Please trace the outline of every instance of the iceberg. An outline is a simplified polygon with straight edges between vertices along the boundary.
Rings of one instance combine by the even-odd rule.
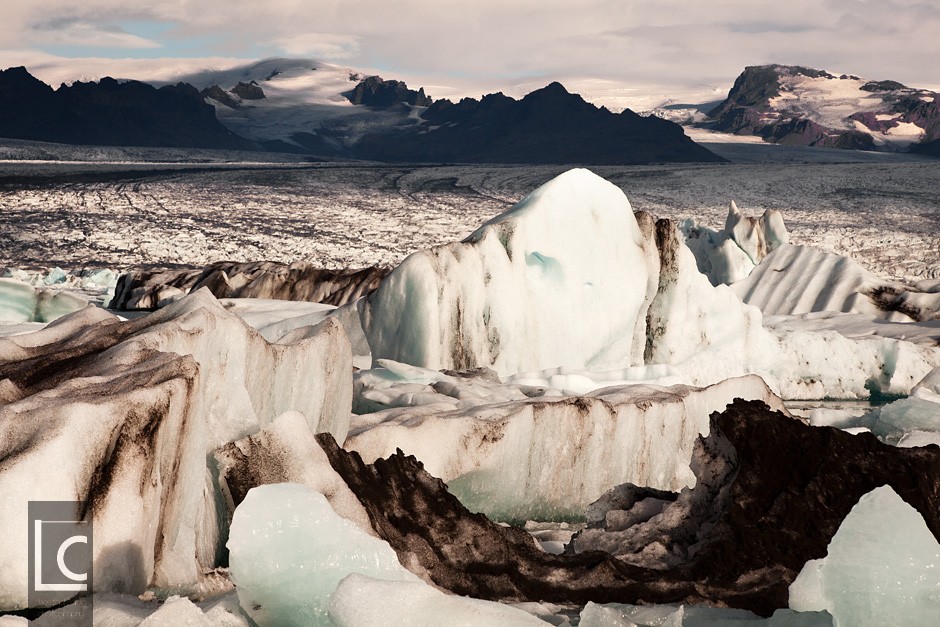
[[[95,590],[136,593],[153,586],[186,593],[199,587],[205,572],[217,566],[224,535],[224,504],[207,458],[216,448],[266,426],[287,410],[301,413],[306,430],[346,437],[351,401],[351,352],[341,325],[330,319],[295,343],[269,344],[235,315],[227,312],[207,293],[196,293],[154,314],[123,323],[100,308],[87,307],[30,334],[0,338],[0,479],[0,525],[7,533],[0,542],[0,610],[23,608],[27,602],[26,509],[30,500],[78,501],[85,504],[76,517],[94,522]]]
[[[940,543],[929,529],[920,513],[907,503],[890,486],[882,486],[864,495],[844,520],[829,544],[827,557],[808,561],[789,589],[789,606],[800,611],[827,611],[833,615],[835,627],[862,627],[898,624],[927,626],[940,624]]]
[[[731,200],[724,230],[716,230],[699,226],[694,219],[685,219],[678,226],[685,239],[685,243],[694,254],[699,271],[707,276],[712,285],[734,283],[748,276],[759,263],[772,251],[789,242],[789,237],[780,212],[776,210],[768,210],[759,218],[745,216]]]
[[[293,411],[286,412],[255,434],[223,446],[214,453],[220,488],[225,499],[229,518],[251,489],[261,485],[280,483],[293,483],[305,485],[326,496],[335,513],[355,523],[367,533],[374,535],[367,514],[359,502],[331,466],[323,450],[317,442],[303,414]]]
[[[833,331],[784,333],[765,329],[760,309],[744,304],[729,285],[714,286],[699,271],[694,257],[673,222],[633,212],[621,189],[586,170],[575,169],[553,178],[505,213],[490,220],[463,241],[413,253],[384,279],[376,291],[360,301],[359,313],[375,366],[386,359],[432,370],[493,369],[501,378],[564,367],[575,371],[606,372],[645,366],[671,366],[682,382],[702,387],[732,377],[758,373],[783,398],[866,398],[872,393],[907,393],[916,382],[940,363],[940,350],[891,338],[848,338]],[[788,248],[781,243],[758,267]],[[754,255],[767,248],[758,244],[762,236],[746,235],[757,243]]]
[[[87,301],[71,293],[48,289],[37,289],[25,282],[10,278],[0,278],[0,324],[38,322],[50,322],[87,306]]]
[[[336,514],[324,496],[311,488],[299,484],[283,483],[259,486],[249,491],[234,513],[227,545],[230,552],[230,573],[235,584],[241,606],[258,626],[293,626],[330,625],[330,598],[339,583],[350,574],[358,573],[381,579],[410,582],[421,581],[400,564],[395,553],[387,543],[367,534],[354,524]]]
[[[527,398],[510,386],[523,400],[497,400],[449,411],[442,402],[400,407],[355,417],[344,448],[358,452],[367,463],[390,455],[399,449],[420,459],[431,474],[444,480],[466,506],[500,520],[579,518],[583,508],[613,485],[628,482],[674,491],[696,482],[689,465],[695,440],[709,429],[709,414],[722,410],[736,398],[756,399],[782,410],[783,404],[759,377],[753,375],[705,387],[633,385],[605,388],[587,395]],[[438,373],[412,370],[413,377],[425,372],[433,379]]]
[[[487,366],[504,375],[559,366],[597,370],[613,369],[642,362],[643,343],[635,344],[632,338],[644,336],[646,302],[656,288],[657,252],[635,218],[627,198],[619,188],[588,171],[579,168],[564,173],[537,189],[507,212],[487,222],[462,242],[412,254],[390,273],[360,307],[362,325],[375,359],[382,358],[434,369],[464,369]]]

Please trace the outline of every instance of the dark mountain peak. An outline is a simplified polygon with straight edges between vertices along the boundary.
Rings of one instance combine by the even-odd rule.
[[[224,90],[218,85],[214,85],[201,91],[200,94],[203,98],[210,98],[223,105],[233,109],[239,107],[240,103],[230,94]]]
[[[53,90],[20,67],[0,73],[0,137],[45,141],[84,145],[149,146],[241,149],[255,149],[256,145],[224,128],[216,117],[214,109],[192,85],[184,83],[157,88],[138,81],[120,81],[107,76],[96,82],[77,82]]]
[[[899,82],[890,80],[885,80],[881,81],[870,81],[860,87],[861,90],[871,92],[878,92],[902,90],[910,88]]]
[[[263,99],[266,97],[263,91],[256,81],[253,80],[248,83],[240,82],[231,89],[231,93],[243,100],[258,100]]]
[[[559,81],[553,81],[544,87],[530,93],[529,96],[534,94],[561,95],[572,95]]]
[[[780,76],[791,76],[800,75],[812,78],[819,78],[834,79],[838,78],[826,71],[797,65],[789,65],[776,64],[769,66],[775,69]]]
[[[19,66],[0,71],[0,88],[4,91],[19,92],[19,96],[23,97],[48,96],[54,92],[50,86],[31,75],[24,66]]]
[[[580,95],[569,92],[561,83],[555,81],[542,88],[532,91],[523,98],[522,101],[544,101],[548,100],[563,101],[579,101],[584,102]]]
[[[432,99],[426,95],[422,87],[417,91],[409,89],[405,82],[394,80],[385,80],[378,76],[370,76],[361,80],[354,89],[343,94],[350,102],[377,108],[389,108],[401,104],[426,107],[432,104]]]
[[[369,133],[356,143],[353,151],[362,158],[383,161],[475,163],[588,164],[595,165],[661,162],[724,161],[687,137],[679,126],[669,121],[639,117],[635,113],[615,114],[586,102],[580,95],[569,92],[556,81],[517,100],[501,93],[487,94],[479,100],[464,98],[455,104],[448,100],[435,101],[421,116],[424,124],[396,133]]]

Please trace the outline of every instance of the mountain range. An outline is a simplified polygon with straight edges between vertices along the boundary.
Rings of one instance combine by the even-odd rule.
[[[361,75],[335,66],[287,60],[270,60],[233,72],[207,76],[158,88],[139,82],[105,78],[96,83],[78,82],[53,90],[20,67],[0,72],[0,137],[78,144],[191,147],[293,152],[319,159],[358,159],[390,162],[631,164],[659,162],[716,162],[724,160],[688,138],[679,125],[654,117],[642,117],[630,111],[616,113],[591,105],[556,82],[517,101],[499,93],[453,103],[447,100],[434,101],[421,89],[412,91],[402,82]]]
[[[98,82],[77,82],[54,89],[32,76],[23,66],[0,71],[0,137],[72,144],[92,145],[241,149],[254,149],[254,143],[228,130],[217,118],[213,107],[208,105],[193,86],[181,83],[158,88],[136,81],[119,82],[107,77]]]
[[[665,162],[714,162],[724,160],[687,137],[679,125],[760,138],[771,143],[867,150],[910,151],[940,157],[940,93],[885,80],[878,81],[801,66],[777,64],[747,67],[737,78],[724,100],[696,105],[671,104],[641,116],[628,109],[616,113],[588,102],[556,82],[518,99],[499,93],[453,101],[433,98],[422,88],[412,90],[403,82],[363,74],[349,68],[303,59],[269,59],[226,70],[197,72],[177,77],[175,83],[157,87],[139,81],[104,78],[97,82],[76,82],[53,89],[21,67],[0,72],[0,137],[78,144],[254,150],[293,153],[317,160],[342,159],[421,163],[507,163],[617,165]]]

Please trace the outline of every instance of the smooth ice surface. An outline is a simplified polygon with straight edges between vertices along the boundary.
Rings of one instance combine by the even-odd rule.
[[[227,545],[230,551],[230,574],[236,586],[241,606],[258,626],[329,625],[328,606],[330,597],[339,582],[352,573],[360,573],[381,579],[418,581],[416,577],[401,566],[394,551],[387,543],[368,535],[353,523],[338,516],[323,495],[308,487],[297,484],[285,483],[254,487],[235,511]]]
[[[809,561],[790,587],[789,607],[801,611],[828,611],[833,615],[835,627],[871,627],[896,624],[930,626],[940,624],[940,545],[928,529],[921,515],[903,500],[888,486],[883,486],[863,496],[842,523],[832,540],[826,558]]]
[[[383,358],[435,369],[487,366],[503,374],[561,366],[598,370],[630,366],[642,360],[642,346],[636,347],[633,336],[642,329],[651,278],[651,251],[643,237],[626,196],[619,188],[585,169],[570,170],[537,189],[507,212],[487,222],[462,242],[415,253],[399,265],[361,307],[361,317],[374,359]]]
[[[421,581],[399,581],[379,579],[359,574],[352,574],[342,580],[330,598],[329,613],[332,623],[338,627],[371,627],[379,625],[397,625],[413,627],[437,627],[443,624],[470,627],[509,627],[538,626],[547,627],[547,623],[520,609],[498,603],[445,593]]]
[[[640,606],[625,604],[596,604],[590,601],[581,612],[579,627],[780,627],[832,627],[832,618],[824,612],[796,612],[789,610],[777,610],[772,617],[764,619],[750,612],[743,610],[687,605],[680,606],[666,605],[656,605]]]

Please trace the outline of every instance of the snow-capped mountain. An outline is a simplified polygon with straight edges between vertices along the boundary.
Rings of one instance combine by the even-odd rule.
[[[722,132],[759,136],[770,142],[794,145],[807,145],[872,150],[919,150],[920,146],[940,138],[940,94],[928,90],[912,88],[891,80],[872,81],[853,75],[835,75],[828,72],[799,66],[767,65],[747,67],[735,82],[726,99],[707,113],[707,120],[691,120]]]
[[[180,78],[201,87],[208,101],[215,106],[219,119],[231,130],[273,150],[308,153],[323,157],[343,157],[398,162],[604,163],[616,164],[670,161],[716,161],[721,159],[687,139],[678,126],[638,116],[629,110],[616,114],[591,104],[555,83],[517,100],[499,93],[486,95],[480,100],[465,98],[456,103],[444,99],[436,101],[422,89],[409,89],[404,82],[365,75],[353,69],[311,60],[271,59],[223,72],[199,74]],[[254,97],[243,97],[249,89]]]

